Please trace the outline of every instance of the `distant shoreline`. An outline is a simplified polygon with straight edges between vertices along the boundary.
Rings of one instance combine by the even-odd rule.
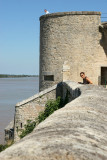
[[[0,74],[0,78],[16,78],[29,77],[39,77],[39,75],[16,75],[4,74]]]

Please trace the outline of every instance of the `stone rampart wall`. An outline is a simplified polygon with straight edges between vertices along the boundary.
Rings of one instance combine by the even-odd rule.
[[[51,99],[56,99],[56,85],[39,93],[17,104],[16,103],[15,110],[15,116],[14,133],[14,141],[18,141],[20,139],[19,136],[21,133],[21,132],[24,128],[24,126],[27,122],[27,120],[36,120],[34,119],[38,116],[39,112],[43,111],[45,107],[46,102]]]
[[[70,102],[62,108],[56,111],[51,115],[44,121],[37,126],[32,133],[22,139],[17,143],[14,144],[10,147],[4,151],[0,153],[0,159],[5,160],[21,160],[19,159],[28,160],[51,160],[49,159],[58,160],[60,159],[65,160],[106,160],[107,158],[107,119],[107,89],[105,89],[101,86],[89,85],[83,85],[73,82],[68,81],[64,83],[60,84],[59,88],[64,90],[64,98],[66,92],[69,91],[70,95],[74,100]],[[60,90],[59,94],[63,92]]]

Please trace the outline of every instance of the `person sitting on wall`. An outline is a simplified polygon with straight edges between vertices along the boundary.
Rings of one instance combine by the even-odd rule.
[[[45,8],[44,12],[47,14],[49,14],[49,10],[48,12]]]
[[[80,76],[83,80],[83,83],[79,82],[77,83],[84,84],[93,84],[91,80],[86,76],[85,77],[85,73],[83,71],[82,73],[81,71]]]

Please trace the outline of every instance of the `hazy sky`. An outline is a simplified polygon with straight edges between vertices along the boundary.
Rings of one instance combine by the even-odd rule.
[[[57,12],[74,11],[99,11],[103,13],[107,13],[107,0],[0,0],[0,74],[39,74],[39,38],[40,26],[39,17],[44,14],[44,10],[45,8],[51,13]],[[107,14],[102,14],[102,17],[107,17]],[[107,18],[102,18],[103,21],[107,21]]]

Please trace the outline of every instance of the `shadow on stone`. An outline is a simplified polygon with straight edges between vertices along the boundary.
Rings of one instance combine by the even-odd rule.
[[[102,23],[102,25],[100,25],[99,30],[100,33],[101,31],[102,37],[100,41],[100,44],[103,48],[106,55],[107,57],[107,23]]]
[[[66,83],[62,82],[58,83],[56,90],[56,98],[60,96],[63,100],[66,100],[66,98],[68,102],[70,102],[81,95],[81,92],[79,88],[74,89],[74,90],[66,86]]]

